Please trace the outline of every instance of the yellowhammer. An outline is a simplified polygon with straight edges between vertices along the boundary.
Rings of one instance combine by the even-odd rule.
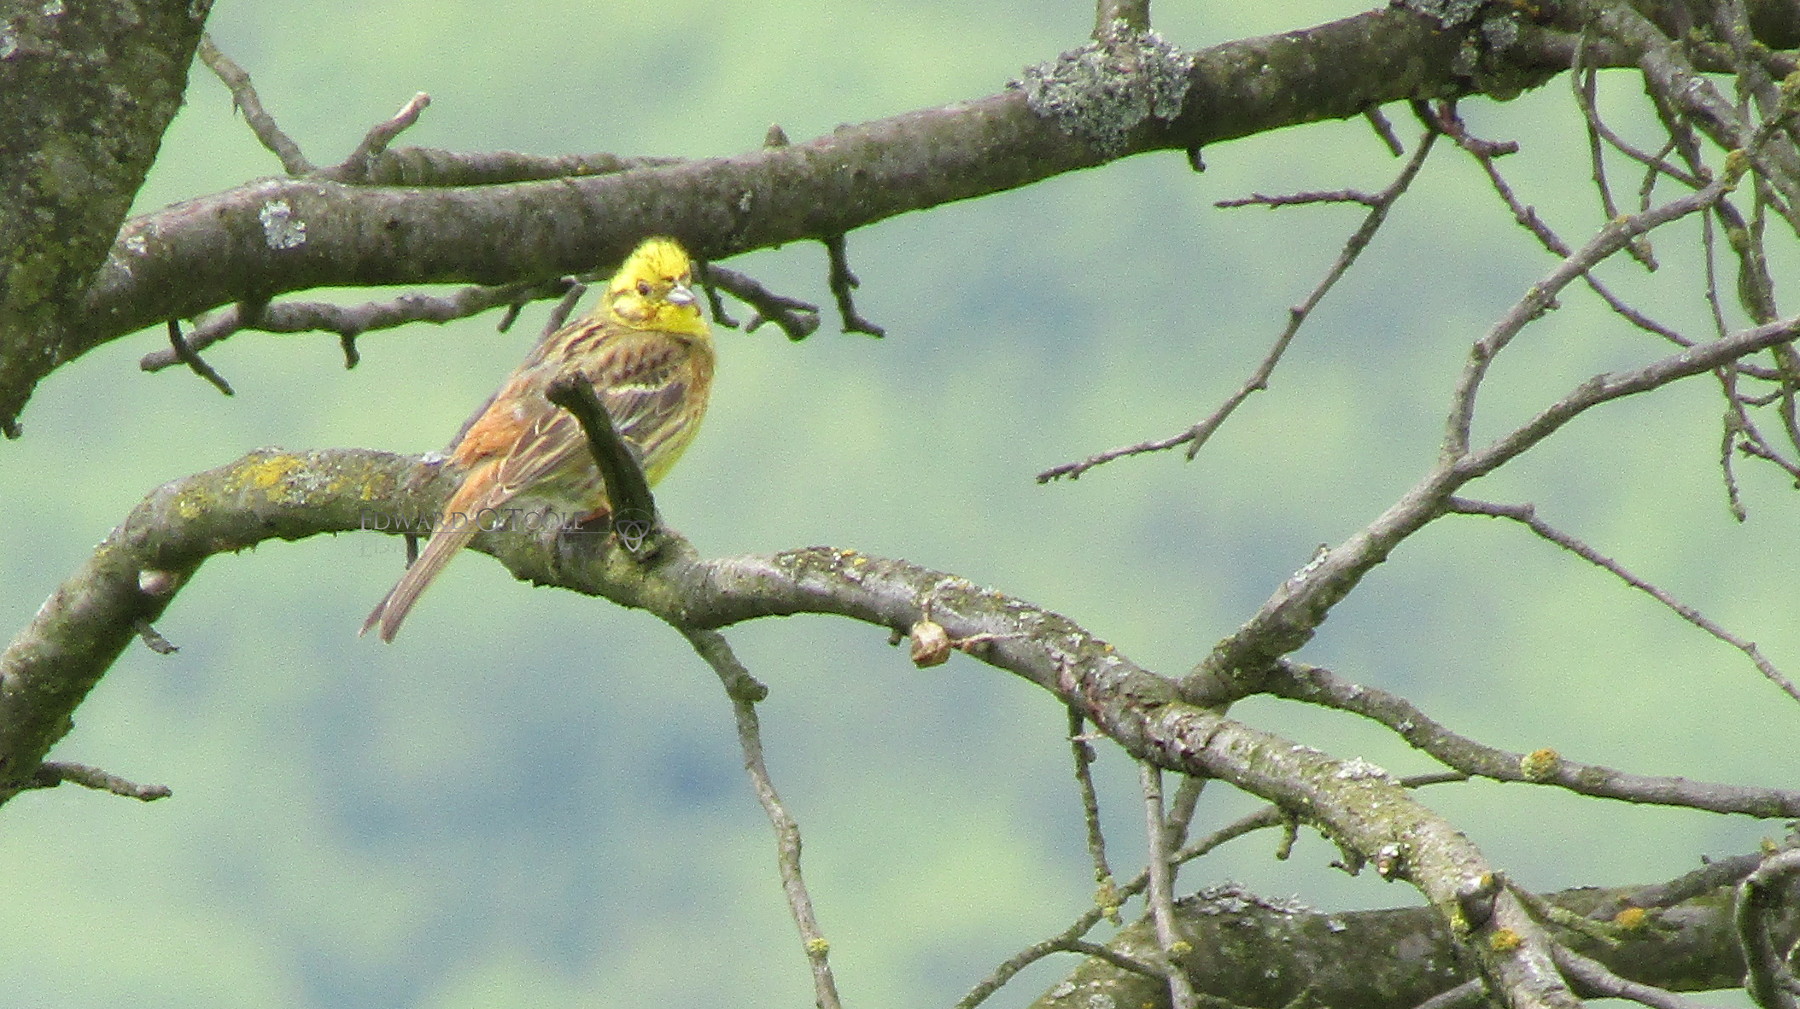
[[[576,371],[590,382],[620,435],[639,451],[644,473],[652,484],[665,474],[695,436],[706,408],[715,363],[714,343],[693,291],[691,258],[674,239],[658,237],[645,240],[620,267],[592,312],[542,340],[465,430],[450,453],[450,463],[467,471],[421,554],[364,622],[362,633],[379,624],[381,640],[391,641],[416,600],[454,554],[480,530],[493,529],[529,512],[524,508],[501,509],[518,498],[529,501],[540,521],[603,517],[609,510],[605,489],[578,421],[545,398],[546,388],[561,375]]]

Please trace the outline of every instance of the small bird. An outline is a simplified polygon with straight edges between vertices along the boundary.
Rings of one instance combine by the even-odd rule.
[[[692,287],[692,261],[680,244],[669,237],[651,237],[639,245],[610,280],[600,301],[588,315],[561,328],[539,344],[458,437],[449,461],[467,473],[449,500],[424,550],[365,621],[361,634],[380,624],[379,638],[390,642],[421,593],[474,534],[525,512],[522,506],[499,511],[514,501],[528,502],[547,516],[597,518],[608,513],[610,503],[581,426],[571,414],[547,401],[545,391],[556,378],[574,371],[590,382],[622,439],[637,451],[647,480],[653,485],[667,472],[695,436],[706,408],[715,365],[714,343]]]

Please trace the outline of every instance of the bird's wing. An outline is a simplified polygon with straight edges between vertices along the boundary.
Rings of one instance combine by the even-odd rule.
[[[514,422],[517,436],[498,465],[497,482],[515,494],[555,473],[576,455],[588,453],[584,431],[569,413],[546,402],[543,389],[569,365],[579,368],[592,385],[618,432],[638,453],[649,479],[659,477],[666,444],[681,444],[683,429],[691,425],[694,412],[688,402],[695,389],[690,347],[683,341],[658,332],[612,330],[586,349],[573,343],[562,360],[547,360],[528,382],[533,387],[519,398],[524,415]],[[478,421],[464,441],[477,436],[483,425]]]

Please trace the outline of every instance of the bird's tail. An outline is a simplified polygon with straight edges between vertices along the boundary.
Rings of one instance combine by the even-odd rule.
[[[385,642],[391,642],[408,613],[423,592],[453,556],[470,541],[477,529],[476,522],[464,521],[440,529],[432,536],[416,560],[404,573],[392,589],[367,617],[358,635],[365,634],[379,623],[379,638]]]

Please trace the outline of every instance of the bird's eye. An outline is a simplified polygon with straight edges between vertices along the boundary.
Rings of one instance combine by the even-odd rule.
[[[636,288],[640,296],[648,297],[651,293],[652,287],[646,280],[638,280]]]

